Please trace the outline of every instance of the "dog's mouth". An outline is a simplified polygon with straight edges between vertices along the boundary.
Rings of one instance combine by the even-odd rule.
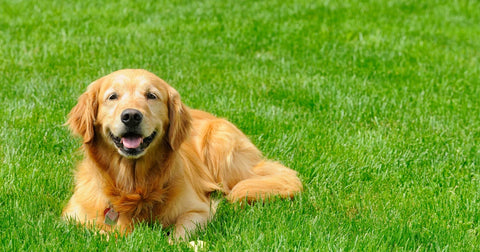
[[[137,157],[142,154],[145,150],[153,141],[157,133],[155,130],[152,134],[144,138],[140,134],[128,132],[124,134],[120,137],[114,135],[110,131],[110,137],[115,145],[119,150],[124,155],[132,158]]]

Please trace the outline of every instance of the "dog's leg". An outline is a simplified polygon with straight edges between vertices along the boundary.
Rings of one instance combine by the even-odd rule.
[[[221,185],[224,193],[228,194],[235,185],[240,181],[253,177],[255,175],[250,169],[263,160],[261,153],[241,131],[237,129],[234,125],[227,121],[222,119],[210,121],[206,128],[203,138],[203,158],[210,172],[216,180],[215,182]]]
[[[204,135],[204,158],[209,169],[217,180],[216,182],[223,185],[223,191],[227,196],[230,201],[240,201],[246,198],[249,202],[277,195],[284,198],[292,197],[303,189],[302,184],[295,171],[282,165],[280,163],[267,160],[263,160],[261,153],[251,142],[245,135],[232,124],[225,120],[219,119],[210,122]]]
[[[194,232],[197,227],[203,228],[208,221],[210,216],[209,212],[205,211],[191,211],[183,214],[179,216],[177,220],[175,225],[174,238],[177,242],[181,240],[186,241],[190,235]]]
[[[240,201],[245,199],[249,202],[268,198],[272,196],[279,196],[283,198],[290,198],[304,189],[301,182],[297,175],[297,172],[289,168],[288,168],[277,162],[268,161],[264,161],[251,168],[255,175],[255,176],[241,181],[235,185],[231,191],[227,196],[228,200],[233,202]]]
[[[75,199],[75,194],[70,200],[66,207],[65,208],[62,213],[62,218],[66,220],[73,220],[82,224],[87,223],[90,219],[87,214],[80,205],[80,204],[77,203]]]

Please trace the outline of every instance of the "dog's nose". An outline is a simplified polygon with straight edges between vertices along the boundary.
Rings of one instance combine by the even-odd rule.
[[[133,127],[137,126],[141,123],[143,116],[141,112],[135,109],[127,109],[123,111],[121,115],[121,120],[125,125],[129,127]]]

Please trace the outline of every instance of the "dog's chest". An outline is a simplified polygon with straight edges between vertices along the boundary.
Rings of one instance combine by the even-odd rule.
[[[161,215],[169,199],[169,192],[168,187],[138,187],[134,190],[128,192],[118,189],[111,190],[111,193],[107,195],[108,199],[110,200],[109,204],[118,212],[126,215],[133,219],[141,221],[154,219]]]

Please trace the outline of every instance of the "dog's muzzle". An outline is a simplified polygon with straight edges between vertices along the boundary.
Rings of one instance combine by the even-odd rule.
[[[155,130],[152,134],[144,138],[140,135],[135,133],[126,133],[120,137],[113,135],[110,131],[110,137],[120,152],[126,156],[131,157],[137,157],[144,152],[147,147],[152,143],[157,133]]]
[[[157,133],[156,131],[152,132],[149,136],[145,137],[141,134],[138,126],[140,125],[143,119],[143,114],[139,111],[135,109],[125,109],[122,113],[120,118],[125,127],[125,132],[121,136],[117,136],[110,132],[110,137],[116,146],[123,155],[134,158],[142,154],[145,150],[153,141]]]

